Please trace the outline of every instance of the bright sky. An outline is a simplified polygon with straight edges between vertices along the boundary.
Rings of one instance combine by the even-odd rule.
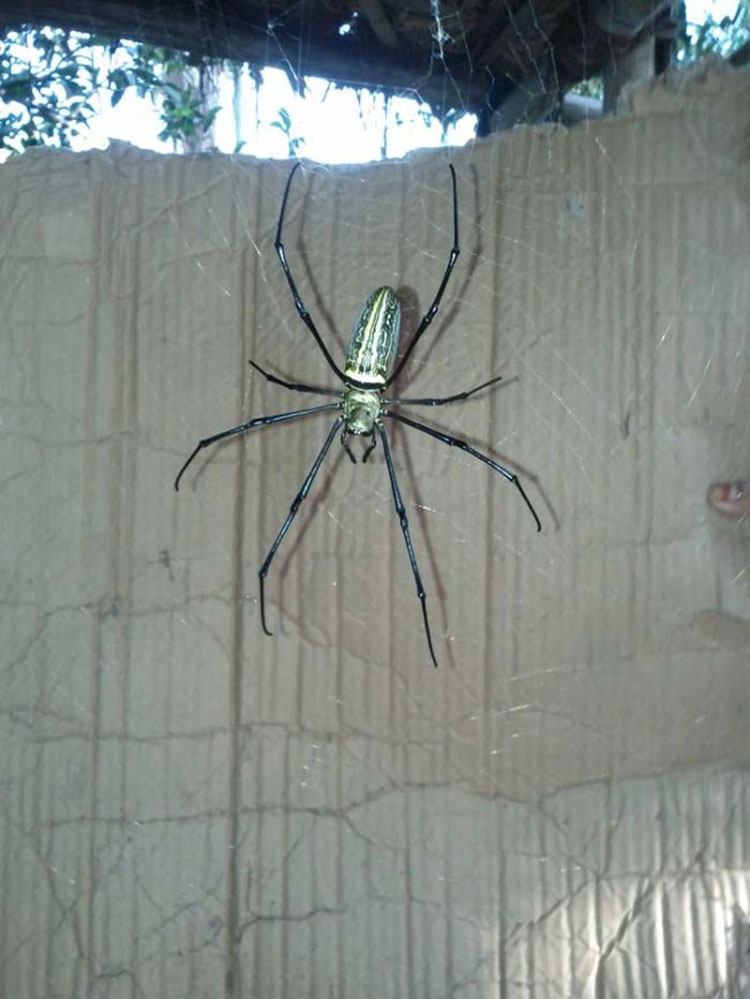
[[[303,138],[300,154],[312,159],[328,163],[355,162],[402,156],[411,149],[438,146],[443,143],[442,127],[425,106],[410,98],[393,98],[387,103],[382,95],[339,88],[322,79],[308,78],[305,99],[295,93],[285,73],[280,70],[267,68],[262,71],[262,84],[258,89],[247,73],[243,73],[239,94],[239,117],[243,127],[243,152],[265,157],[289,158],[289,145],[286,135],[271,123],[279,118],[279,108],[285,108],[291,117],[291,136]],[[116,108],[110,108],[106,98],[102,101],[101,114],[90,129],[90,145],[105,147],[111,138],[136,141],[139,145],[161,151],[171,150],[171,146],[157,139],[161,128],[157,111],[151,103],[129,91]],[[215,123],[215,141],[221,152],[233,152],[237,144],[235,121],[233,82],[224,75],[217,101],[222,106]],[[473,138],[475,116],[465,116],[446,132],[446,144],[461,145]]]
[[[709,14],[717,21],[721,21],[725,17],[733,17],[738,7],[738,0],[686,0],[686,12],[688,23],[704,24]]]

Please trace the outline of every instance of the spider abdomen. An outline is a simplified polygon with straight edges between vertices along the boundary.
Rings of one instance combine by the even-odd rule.
[[[401,303],[394,290],[385,286],[377,289],[366,299],[354,328],[347,351],[344,372],[346,376],[360,382],[368,382],[380,386],[384,384],[394,365],[399,343],[401,319]]]

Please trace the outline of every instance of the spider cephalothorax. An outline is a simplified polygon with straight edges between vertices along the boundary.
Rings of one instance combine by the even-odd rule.
[[[351,459],[356,460],[347,442],[348,434],[368,436],[372,439],[363,456],[364,462],[375,446],[376,432],[382,443],[395,507],[398,515],[421,606],[425,631],[432,662],[437,666],[426,607],[426,598],[410,535],[408,519],[400,492],[383,418],[390,418],[458,448],[483,462],[517,487],[536,522],[537,530],[541,530],[541,523],[517,476],[465,442],[394,411],[391,406],[416,405],[438,406],[462,400],[500,380],[497,376],[469,390],[439,398],[388,398],[385,391],[398,375],[419,340],[434,318],[459,253],[458,212],[455,169],[450,165],[453,199],[453,244],[445,271],[435,296],[397,364],[401,319],[401,304],[394,290],[383,285],[369,295],[354,326],[342,371],[331,356],[298,292],[287,261],[281,236],[286,207],[297,163],[290,173],[282,199],[276,235],[275,247],[299,315],[312,334],[330,367],[344,384],[344,390],[321,389],[302,383],[290,382],[266,371],[253,361],[249,363],[270,382],[295,391],[337,397],[336,402],[255,419],[200,440],[174,480],[176,490],[185,471],[200,450],[224,438],[256,428],[325,412],[339,412],[259,571],[261,621],[264,631],[269,635],[265,614],[264,581],[277,550],[308,493],[337,433],[341,430],[341,442]]]
[[[379,418],[381,410],[381,390],[366,390],[355,388],[345,390],[342,401],[342,410],[343,418],[347,431],[354,434],[371,434]]]

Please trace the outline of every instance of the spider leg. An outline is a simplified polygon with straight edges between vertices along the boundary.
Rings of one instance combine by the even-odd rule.
[[[236,427],[218,433],[208,438],[200,440],[197,445],[180,470],[174,484],[175,491],[179,490],[180,479],[200,450],[227,437],[262,426],[275,424],[318,413],[332,411],[338,408],[339,403],[330,403],[319,406],[270,416],[258,417]]]
[[[351,432],[345,427],[342,429],[340,441],[351,461],[356,464],[356,458],[350,447],[348,440]],[[376,440],[373,429],[368,434],[362,436],[369,436],[371,441],[366,448],[361,459],[362,463],[364,464],[375,447]]]
[[[293,521],[302,502],[307,496],[319,469],[344,418],[339,417],[332,426],[300,490],[292,504],[288,515],[277,535],[259,571],[261,624],[266,635],[272,635],[266,624],[264,590],[264,581],[277,550]]]
[[[389,417],[409,426],[413,427],[451,446],[455,446],[477,458],[492,468],[517,487],[532,515],[537,525],[537,531],[541,531],[541,523],[533,505],[527,495],[516,475],[492,459],[473,448],[463,440],[447,435],[421,423],[391,411],[382,411],[381,415]]]
[[[419,405],[440,406],[457,401],[465,400],[479,391],[492,385],[500,381],[503,376],[498,376],[467,391],[461,392],[447,397],[433,398],[387,398],[383,400],[383,404],[414,405]]]
[[[366,462],[369,456],[376,447],[376,439],[374,431],[374,427],[369,435],[371,438],[371,442],[365,450],[361,459],[363,464]]]
[[[254,361],[250,360],[247,362],[271,383],[277,384],[288,389],[303,392],[337,397],[341,395],[340,391],[329,389],[322,389],[302,383],[294,383],[283,379],[267,371]]]
[[[349,430],[344,426],[341,433],[340,442],[342,446],[345,450],[352,463],[356,463],[356,459],[349,445],[348,440]]]
[[[399,362],[385,382],[385,388],[394,381],[402,369],[419,340],[434,318],[455,264],[460,252],[459,239],[458,210],[456,178],[455,170],[452,164],[448,164],[451,174],[453,202],[453,227],[454,231],[453,244],[446,269],[433,302],[425,314]]]
[[[282,200],[274,246],[278,256],[294,301],[295,306],[299,315],[310,331],[323,354],[329,366],[342,381],[347,382],[345,375],[336,364],[321,337],[310,314],[304,304],[300,296],[287,261],[282,236],[283,223],[288,199],[293,178],[300,165],[298,161],[293,167],[289,175]]]
[[[397,481],[396,474],[385,429],[378,422],[377,426],[382,442],[391,485],[395,509],[400,520],[401,527],[421,605],[425,630],[430,653],[434,666],[438,665],[433,647],[427,612],[425,591],[419,571],[410,534],[408,519]]]

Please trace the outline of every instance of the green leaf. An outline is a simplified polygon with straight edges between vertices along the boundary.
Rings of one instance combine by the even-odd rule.
[[[208,131],[213,124],[218,113],[222,108],[219,106],[215,106],[208,111],[204,116],[203,125],[204,130]]]
[[[110,71],[109,76],[109,84],[117,90],[124,90],[129,84],[129,78],[124,69],[118,67]]]

